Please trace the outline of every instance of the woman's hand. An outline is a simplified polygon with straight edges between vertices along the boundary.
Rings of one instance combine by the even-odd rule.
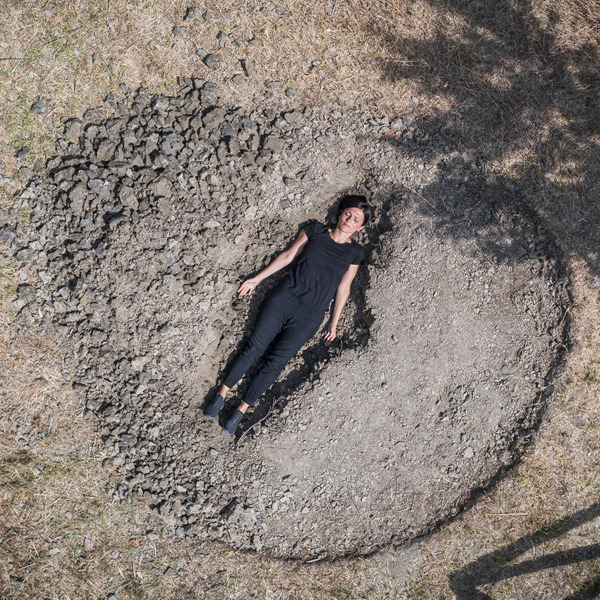
[[[327,347],[334,341],[337,336],[336,327],[335,325],[331,324],[330,324],[324,338],[325,340],[324,345]]]
[[[251,295],[254,290],[259,283],[259,280],[256,278],[250,278],[242,283],[240,287],[239,287],[237,291],[240,296]]]

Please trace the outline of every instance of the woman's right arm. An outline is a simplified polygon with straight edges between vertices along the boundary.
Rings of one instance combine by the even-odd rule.
[[[308,241],[308,237],[303,229],[300,233],[292,245],[285,251],[281,253],[264,269],[254,277],[247,280],[242,283],[238,290],[239,296],[249,295],[253,292],[256,286],[263,280],[290,264],[302,251],[305,245]]]

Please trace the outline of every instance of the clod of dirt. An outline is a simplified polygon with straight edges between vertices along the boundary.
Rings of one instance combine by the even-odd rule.
[[[39,97],[33,104],[31,107],[32,112],[41,116],[44,116],[50,112],[54,108],[52,104],[47,98]]]
[[[102,111],[86,112],[86,122],[67,120],[60,155],[49,160],[45,180],[35,179],[21,194],[22,208],[31,214],[27,226],[4,214],[0,235],[22,262],[39,262],[39,285],[18,287],[20,318],[50,320],[67,339],[74,383],[102,433],[106,453],[122,479],[114,491],[116,498],[142,497],[181,535],[224,541],[240,549],[268,550],[275,555],[305,559],[373,551],[382,545],[411,539],[459,511],[471,495],[517,457],[523,436],[534,426],[565,335],[565,281],[552,247],[518,198],[501,211],[492,207],[499,187],[490,187],[474,165],[461,162],[461,141],[419,131],[411,116],[395,123],[341,107],[247,114],[220,103],[216,86],[192,80],[173,98],[140,91],[129,105],[112,97],[114,116],[102,120]],[[334,200],[346,191],[375,188],[380,221],[362,236],[369,254],[344,315],[341,341],[326,351],[319,336],[289,364],[283,376],[248,419],[236,443],[203,418],[200,409],[219,372],[250,327],[269,282],[252,302],[235,298],[236,286],[287,245],[308,218],[324,219]]]

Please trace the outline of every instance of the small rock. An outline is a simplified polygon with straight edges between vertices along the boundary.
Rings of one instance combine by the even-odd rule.
[[[202,15],[203,20],[206,22],[214,22],[214,18],[213,14],[210,11],[206,10]]]
[[[22,299],[16,299],[11,302],[11,307],[17,312],[21,311],[28,303],[28,302]],[[21,440],[19,440],[19,445],[21,445]]]
[[[244,77],[242,75],[238,74],[237,74],[232,77],[232,81],[236,86],[240,86],[243,85],[244,81]]]
[[[28,183],[33,177],[33,172],[29,168],[24,166],[20,168],[18,172],[18,176],[21,181],[25,183]]]
[[[203,59],[204,64],[209,68],[213,70],[219,69],[220,63],[217,57],[213,54],[207,54]]]
[[[400,117],[395,119],[394,119],[391,124],[391,128],[396,131],[398,131],[404,129],[405,125],[404,120]]]
[[[116,107],[120,99],[119,98],[115,93],[111,92],[110,92],[104,97],[104,102],[108,104],[109,106]]]
[[[77,142],[82,134],[82,124],[80,120],[73,118],[66,121],[65,125],[64,134],[67,139],[72,142]]]
[[[470,446],[466,448],[463,454],[464,458],[470,459],[471,458],[474,456],[474,451],[472,447]]]
[[[102,197],[107,197],[111,194],[103,181],[99,179],[93,179],[88,182],[89,188],[96,193]]]
[[[104,117],[105,111],[103,107],[98,107],[94,108],[91,108],[86,111],[83,116],[84,120],[89,121],[99,121]]]
[[[246,76],[248,77],[252,77],[255,73],[255,68],[254,63],[246,59],[242,59],[240,62]]]
[[[218,87],[212,83],[206,83],[201,89],[200,94],[201,100],[204,104],[211,105],[215,105],[218,103],[219,99]]]
[[[25,146],[20,149],[16,154],[16,159],[18,163],[20,163],[24,162],[24,161],[31,151],[29,147]]]
[[[9,227],[4,227],[0,229],[0,240],[7,244],[12,244],[16,237],[16,231]]]
[[[302,116],[302,113],[298,111],[293,111],[285,113],[284,117],[285,121],[292,125],[296,125],[300,120]]]
[[[185,32],[186,28],[185,26],[174,26],[172,29],[172,31],[173,35],[178,36],[179,36]]]
[[[191,6],[187,8],[186,13],[184,17],[184,21],[191,21],[196,19],[200,17],[201,13],[199,7],[195,6]]]
[[[47,99],[40,96],[33,104],[31,107],[31,111],[41,116],[44,116],[54,108],[53,104]]]
[[[35,290],[32,285],[26,284],[21,284],[17,286],[17,294],[19,298],[29,302],[33,301],[35,298]]]

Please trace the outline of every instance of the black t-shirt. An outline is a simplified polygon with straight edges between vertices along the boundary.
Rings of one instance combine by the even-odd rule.
[[[362,261],[364,256],[364,248],[352,239],[349,243],[337,243],[332,239],[326,226],[316,221],[303,228],[308,240],[297,262],[292,269],[284,283],[303,303],[320,310],[325,310],[334,296],[341,280],[351,264],[359,265]]]

